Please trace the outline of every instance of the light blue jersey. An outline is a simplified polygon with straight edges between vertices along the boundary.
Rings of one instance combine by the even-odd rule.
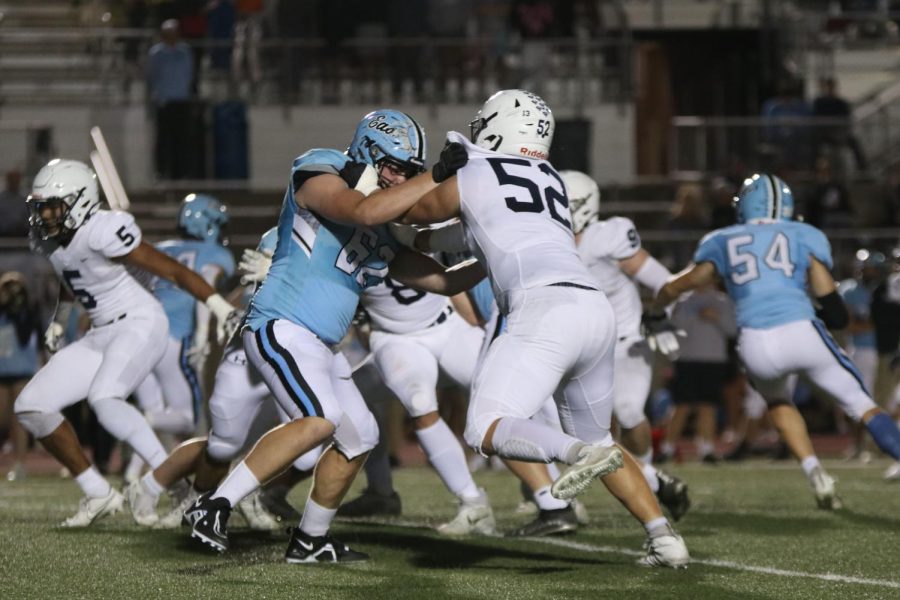
[[[247,319],[250,328],[255,332],[271,320],[284,319],[304,326],[328,344],[336,344],[344,337],[354,316],[361,291],[381,282],[388,273],[388,265],[400,247],[385,226],[370,227],[342,225],[328,220],[298,206],[294,198],[295,191],[309,178],[322,174],[340,175],[352,188],[356,183],[350,169],[344,169],[352,159],[337,150],[313,149],[294,160],[291,179],[284,200],[278,226],[278,240],[271,267],[263,283],[253,298]]]
[[[871,317],[872,292],[863,284],[857,280],[849,279],[840,283],[839,291],[851,314],[858,320],[869,321]],[[853,334],[850,337],[854,348],[863,348],[876,349],[876,341],[874,329]]]
[[[230,277],[234,274],[235,264],[231,252],[217,243],[187,239],[162,241],[155,247],[190,269],[202,274],[205,268],[214,267],[221,268],[225,277]],[[164,279],[157,279],[154,288],[154,294],[161,303],[169,321],[169,335],[176,339],[183,339],[193,334],[196,324],[195,309],[196,298],[173,283]]]
[[[765,329],[795,321],[815,319],[815,312],[806,290],[808,268],[813,257],[830,269],[832,265],[830,244],[822,232],[806,223],[791,221],[735,225],[714,231],[703,238],[694,256],[694,263],[711,262],[726,285],[728,292],[736,303],[738,327]]]

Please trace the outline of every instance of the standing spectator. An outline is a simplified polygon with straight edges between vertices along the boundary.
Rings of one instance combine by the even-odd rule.
[[[665,441],[661,445],[661,462],[671,458],[689,417],[696,410],[696,439],[697,455],[703,462],[713,464],[719,460],[715,452],[716,425],[717,409],[722,403],[723,387],[729,374],[728,362],[729,358],[728,349],[730,341],[737,332],[734,306],[728,296],[710,284],[698,289],[675,307],[672,316],[672,323],[686,332],[687,336],[682,342],[679,359],[675,363],[675,375],[673,383],[675,410],[666,433]]]
[[[19,237],[24,238],[28,232],[28,210],[25,197],[20,191],[21,183],[21,172],[17,169],[12,169],[5,174],[5,189],[0,194],[0,237]]]
[[[825,156],[819,156],[815,164],[815,185],[810,191],[805,203],[804,217],[806,222],[818,228],[845,227],[852,225],[854,216],[848,189],[835,175],[832,166],[831,160]]]
[[[192,96],[191,88],[194,75],[194,60],[190,47],[179,39],[179,26],[177,20],[169,19],[161,24],[161,41],[150,48],[147,67],[147,81],[151,99],[156,109],[156,138],[155,155],[157,176],[167,179],[179,179],[185,177],[188,169],[191,141],[187,138],[190,132],[191,108],[190,103]]]
[[[232,0],[210,0],[207,6],[207,37],[213,44],[210,53],[210,67],[214,70],[221,72],[230,73],[236,20],[236,9]]]
[[[237,0],[237,22],[234,33],[234,48],[231,62],[233,82],[240,83],[243,69],[246,63],[247,75],[251,85],[251,91],[262,81],[261,57],[261,42],[263,35],[263,24],[264,0]]]
[[[14,401],[38,368],[38,336],[41,329],[37,307],[30,302],[24,276],[17,271],[9,271],[0,276],[0,429],[6,430],[13,449],[13,466],[6,476],[9,481],[20,479],[25,475],[23,460],[27,448],[28,434],[19,424],[12,410]]]
[[[761,114],[767,121],[763,131],[768,150],[775,162],[773,170],[793,169],[792,170],[809,168],[810,160],[810,142],[808,118],[812,112],[802,95],[802,82],[792,79],[783,79],[778,83],[776,96],[764,102]]]
[[[850,104],[837,94],[837,87],[835,79],[828,77],[819,79],[819,95],[812,101],[812,117],[832,119],[837,121],[829,124],[817,125],[815,139],[817,156],[828,153],[829,145],[834,149],[840,149],[846,146],[850,148],[853,153],[857,169],[863,171],[867,169],[867,163],[861,147],[852,130],[851,118],[852,114]]]

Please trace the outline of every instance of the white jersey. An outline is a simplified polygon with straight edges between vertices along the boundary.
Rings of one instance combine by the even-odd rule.
[[[596,289],[597,284],[580,258],[576,248],[569,218],[568,201],[562,179],[547,161],[496,153],[474,146],[458,133],[450,132],[447,139],[466,145],[469,161],[458,173],[461,218],[466,227],[469,248],[486,268],[501,312],[509,313],[509,296],[511,292],[561,283],[567,283]]]
[[[388,277],[381,283],[364,291],[361,297],[362,304],[368,313],[374,330],[398,334],[416,332],[427,328],[438,320],[450,303],[448,297],[416,290]]]
[[[49,259],[60,278],[86,310],[94,326],[106,325],[132,310],[149,305],[159,305],[156,300],[126,269],[124,265],[111,259],[127,255],[140,244],[142,235],[131,214],[118,211],[99,210],[76,231],[68,245],[55,247],[49,255]]]
[[[599,284],[600,288],[607,296],[613,308],[616,318],[619,337],[639,335],[642,310],[642,306],[637,285],[620,268],[618,261],[632,257],[641,247],[640,239],[631,220],[621,217],[615,217],[590,225],[584,232],[577,248],[581,258]]]

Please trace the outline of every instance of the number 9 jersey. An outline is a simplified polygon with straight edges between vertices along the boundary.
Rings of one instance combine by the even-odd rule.
[[[744,328],[765,329],[791,322],[815,319],[815,312],[807,292],[807,273],[812,257],[831,270],[833,265],[830,245],[824,234],[813,226],[801,222],[781,221],[736,225],[714,231],[702,239],[694,256],[694,263],[711,262],[726,285],[729,293],[736,303],[738,326]]]
[[[450,132],[447,140],[464,144],[470,161],[457,173],[462,220],[466,227],[468,244],[473,253],[488,271],[498,305],[504,314],[509,314],[509,292],[561,283],[566,283],[596,289],[597,283],[581,260],[575,245],[565,188],[562,179],[547,161],[492,152],[471,144],[460,133]]]
[[[79,228],[66,246],[57,246],[51,241],[40,243],[51,247],[39,249],[40,253],[49,253],[49,260],[57,273],[87,312],[94,327],[105,325],[142,306],[159,306],[155,298],[129,273],[124,265],[114,260],[130,253],[141,243],[142,234],[132,215],[118,211],[99,210]]]

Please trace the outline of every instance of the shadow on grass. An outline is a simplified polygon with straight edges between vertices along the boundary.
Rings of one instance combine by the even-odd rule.
[[[854,525],[862,526],[880,532],[885,532],[892,531],[896,532],[900,531],[900,520],[883,515],[875,515],[859,513],[849,509],[843,509],[835,511],[835,515],[841,520]]]
[[[833,523],[819,517],[799,517],[795,515],[750,514],[744,513],[716,512],[704,514],[694,514],[687,524],[681,526],[687,536],[718,535],[723,530],[756,535],[804,535],[814,532],[833,528]]]

